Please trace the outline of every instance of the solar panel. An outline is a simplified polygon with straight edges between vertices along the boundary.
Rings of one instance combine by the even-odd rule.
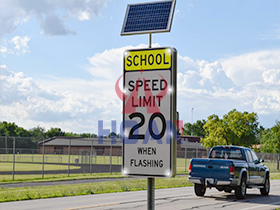
[[[176,0],[170,0],[166,1],[162,1],[150,3],[134,4],[128,4],[121,33],[121,35],[142,34],[146,33],[169,32],[171,28],[171,26],[175,5]]]

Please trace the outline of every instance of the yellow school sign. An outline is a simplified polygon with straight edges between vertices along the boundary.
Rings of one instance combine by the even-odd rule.
[[[125,71],[151,70],[170,69],[171,67],[171,56],[172,50],[169,48],[156,48],[158,49],[154,49],[136,50],[126,51],[124,54],[124,67]]]

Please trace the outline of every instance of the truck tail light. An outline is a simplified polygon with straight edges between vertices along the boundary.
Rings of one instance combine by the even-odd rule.
[[[190,162],[189,167],[189,173],[191,173],[192,168],[192,164]]]
[[[229,169],[230,175],[234,175],[234,167],[232,166],[231,165]]]

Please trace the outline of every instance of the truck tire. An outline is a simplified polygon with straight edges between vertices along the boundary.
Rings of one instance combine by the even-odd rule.
[[[194,187],[195,194],[198,196],[204,196],[204,195],[206,191],[206,187],[203,185],[199,184],[195,184]]]
[[[264,187],[260,189],[261,196],[262,195],[264,195],[265,196],[269,194],[270,189],[270,185],[269,174],[267,174],[265,180]]]
[[[241,181],[240,186],[237,186],[235,190],[235,194],[236,198],[240,199],[244,199],[246,195],[246,188],[247,190],[246,186],[247,188],[246,183],[247,183],[246,176],[243,175],[241,179]]]

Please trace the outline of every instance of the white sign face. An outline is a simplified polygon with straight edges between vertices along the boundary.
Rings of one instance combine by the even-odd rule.
[[[124,91],[125,95],[123,114],[123,174],[130,175],[156,177],[160,176],[169,177],[175,175],[174,155],[176,154],[176,141],[174,137],[174,121],[176,114],[176,82],[176,71],[172,67],[177,65],[172,63],[176,60],[176,50],[169,48],[160,48],[158,49],[132,50],[125,52],[124,63]]]

